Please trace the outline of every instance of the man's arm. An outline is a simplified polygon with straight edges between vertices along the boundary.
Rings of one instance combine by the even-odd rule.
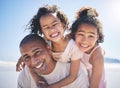
[[[28,69],[26,65],[24,69],[23,67],[23,69],[20,73],[18,77],[17,84],[17,88],[36,88],[36,85],[31,75],[30,74],[29,70]]]

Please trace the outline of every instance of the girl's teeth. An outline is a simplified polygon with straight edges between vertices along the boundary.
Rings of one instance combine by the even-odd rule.
[[[80,44],[82,45],[81,46],[86,48],[87,47],[89,46],[87,45]]]
[[[56,34],[51,35],[51,37],[55,37],[59,34],[58,33],[54,33]]]

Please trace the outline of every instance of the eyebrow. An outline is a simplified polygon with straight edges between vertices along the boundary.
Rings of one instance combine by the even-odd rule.
[[[37,51],[35,50],[40,50],[40,48],[37,48],[32,51],[33,52]],[[26,57],[28,55],[26,54],[21,57]]]
[[[96,33],[92,32],[87,32],[95,35],[96,35]],[[78,32],[85,32],[83,30],[79,30]]]
[[[26,54],[22,56],[23,58],[27,56],[27,54]]]
[[[56,22],[60,22],[56,20],[58,19],[54,20],[51,24],[55,23]],[[48,25],[43,25],[43,27],[46,27]]]
[[[37,50],[42,50],[39,48],[37,48],[32,51],[33,52]]]

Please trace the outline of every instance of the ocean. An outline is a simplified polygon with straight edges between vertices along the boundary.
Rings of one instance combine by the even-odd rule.
[[[105,64],[105,74],[106,72],[105,76],[106,74],[107,84],[107,88],[120,88],[120,64],[116,64],[112,63],[113,64]]]
[[[15,69],[16,63],[17,62],[10,62],[0,61],[0,81],[1,79],[0,84],[0,88],[17,88],[17,82],[18,74],[20,73],[16,72],[16,67]]]
[[[0,80],[1,80],[0,84],[0,88],[17,88],[17,80],[19,73],[20,72],[16,72],[16,67],[15,69],[16,63],[17,62],[10,62],[0,61]],[[105,62],[105,70],[107,82],[107,88],[120,88],[120,64],[112,64],[114,63],[110,64],[107,63],[107,65]]]

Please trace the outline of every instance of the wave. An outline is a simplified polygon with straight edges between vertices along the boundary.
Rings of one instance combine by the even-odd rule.
[[[0,66],[16,66],[16,62],[8,61],[0,61]]]

